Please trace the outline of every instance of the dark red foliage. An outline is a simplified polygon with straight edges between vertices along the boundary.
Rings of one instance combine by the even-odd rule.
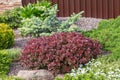
[[[77,33],[73,32],[70,33],[64,32],[60,33],[57,33],[51,36],[47,37],[42,37],[30,40],[22,51],[21,57],[20,60],[21,64],[26,68],[31,69],[39,69],[43,68],[48,69],[48,70],[53,72],[54,73],[62,73],[69,72],[72,68],[76,68],[79,67],[80,64],[84,64],[91,60],[93,58],[97,57],[97,55],[101,53],[101,45],[96,41],[94,41],[89,38],[84,37],[82,34]]]

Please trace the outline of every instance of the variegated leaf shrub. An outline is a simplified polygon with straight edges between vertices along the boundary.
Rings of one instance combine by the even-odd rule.
[[[62,21],[58,20],[57,16],[56,18],[57,9],[57,5],[52,5],[54,6],[51,6],[49,10],[44,13],[46,15],[48,15],[43,19],[39,17],[34,16],[30,18],[26,18],[22,20],[22,24],[23,24],[21,28],[20,29],[22,35],[25,36],[32,35],[32,37],[47,36],[52,34],[56,32],[64,32],[62,31],[67,32],[76,32],[81,31],[79,26],[71,26],[71,25],[80,19],[82,15],[83,11],[77,14],[70,15],[72,16],[70,17],[65,21]]]

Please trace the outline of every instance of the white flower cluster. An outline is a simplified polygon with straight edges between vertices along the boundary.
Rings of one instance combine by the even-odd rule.
[[[104,77],[103,78],[102,80],[104,79],[107,80],[120,80],[120,67],[114,67],[110,66],[112,67],[106,65],[106,64],[101,63],[100,61],[96,61],[96,62],[93,60],[91,61],[85,65],[86,66],[80,65],[80,67],[76,70],[77,69],[72,69],[72,73],[71,71],[70,76],[76,77],[80,75],[84,75],[85,76],[87,74],[91,74],[91,72],[94,78],[100,80],[98,78]]]

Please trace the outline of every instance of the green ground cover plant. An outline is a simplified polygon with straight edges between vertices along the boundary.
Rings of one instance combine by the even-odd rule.
[[[120,42],[120,38],[119,34],[120,36],[120,32],[119,28],[120,30],[120,25],[119,20],[120,22],[120,17],[115,18],[117,19],[103,20],[99,23],[99,24],[97,29],[91,31],[85,32],[83,32],[83,34],[94,39],[99,40],[102,45],[103,45],[103,49],[108,51],[112,51],[114,49],[119,47],[120,43],[119,40]]]
[[[79,65],[81,66],[77,69],[72,69],[71,73],[66,74],[64,78],[64,80],[119,80],[120,78],[120,57],[118,57],[119,53],[120,52],[116,53],[116,55],[111,54],[107,55],[99,56],[99,58],[91,60],[90,62],[84,65]],[[62,80],[62,79],[57,77],[56,80]]]
[[[120,33],[120,25],[119,20],[120,22],[120,17],[115,18],[117,19],[104,20],[99,23],[98,27],[99,28],[91,31],[85,32],[83,32],[83,34],[96,40],[100,40],[99,41],[102,45],[103,46],[103,50],[110,51],[112,54],[112,56],[108,58],[115,60],[114,59],[114,58],[118,58],[119,60],[120,56],[119,52],[120,50],[120,35],[119,37]]]

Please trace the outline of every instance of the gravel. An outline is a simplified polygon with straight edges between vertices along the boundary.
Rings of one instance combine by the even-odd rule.
[[[21,38],[15,39],[14,46],[12,47],[17,48],[23,48],[28,40],[30,40],[29,36],[28,38],[22,37]]]
[[[10,70],[8,74],[10,76],[16,76],[19,71],[21,70],[25,70],[20,64],[20,62],[13,62],[10,67]]]
[[[90,18],[82,18],[77,22],[76,23],[81,29],[82,30],[86,31],[90,30],[95,29],[98,27],[98,23],[103,19]]]
[[[78,20],[75,24],[79,26],[81,29],[82,30],[86,31],[90,30],[95,29],[98,27],[98,23],[103,19],[92,18],[88,17],[90,18],[81,17],[83,18],[80,18],[80,20]],[[62,21],[64,21],[68,18],[64,17],[66,18],[61,17],[57,18]]]
[[[96,29],[98,25],[99,21],[103,20],[102,19],[90,18],[88,18],[82,17],[80,20],[75,23],[76,25],[80,26],[81,29],[87,31],[87,30]],[[14,30],[15,36],[15,41],[14,48],[17,48],[15,47],[19,48],[23,48],[23,47],[26,43],[29,39],[30,41],[30,38],[22,37],[20,35],[20,31],[18,30]],[[20,64],[19,62],[13,62],[10,68],[10,70],[8,74],[9,75],[18,75],[16,74],[20,71],[18,70],[23,70],[24,69]],[[58,19],[63,21],[67,19],[68,18],[59,17]]]

